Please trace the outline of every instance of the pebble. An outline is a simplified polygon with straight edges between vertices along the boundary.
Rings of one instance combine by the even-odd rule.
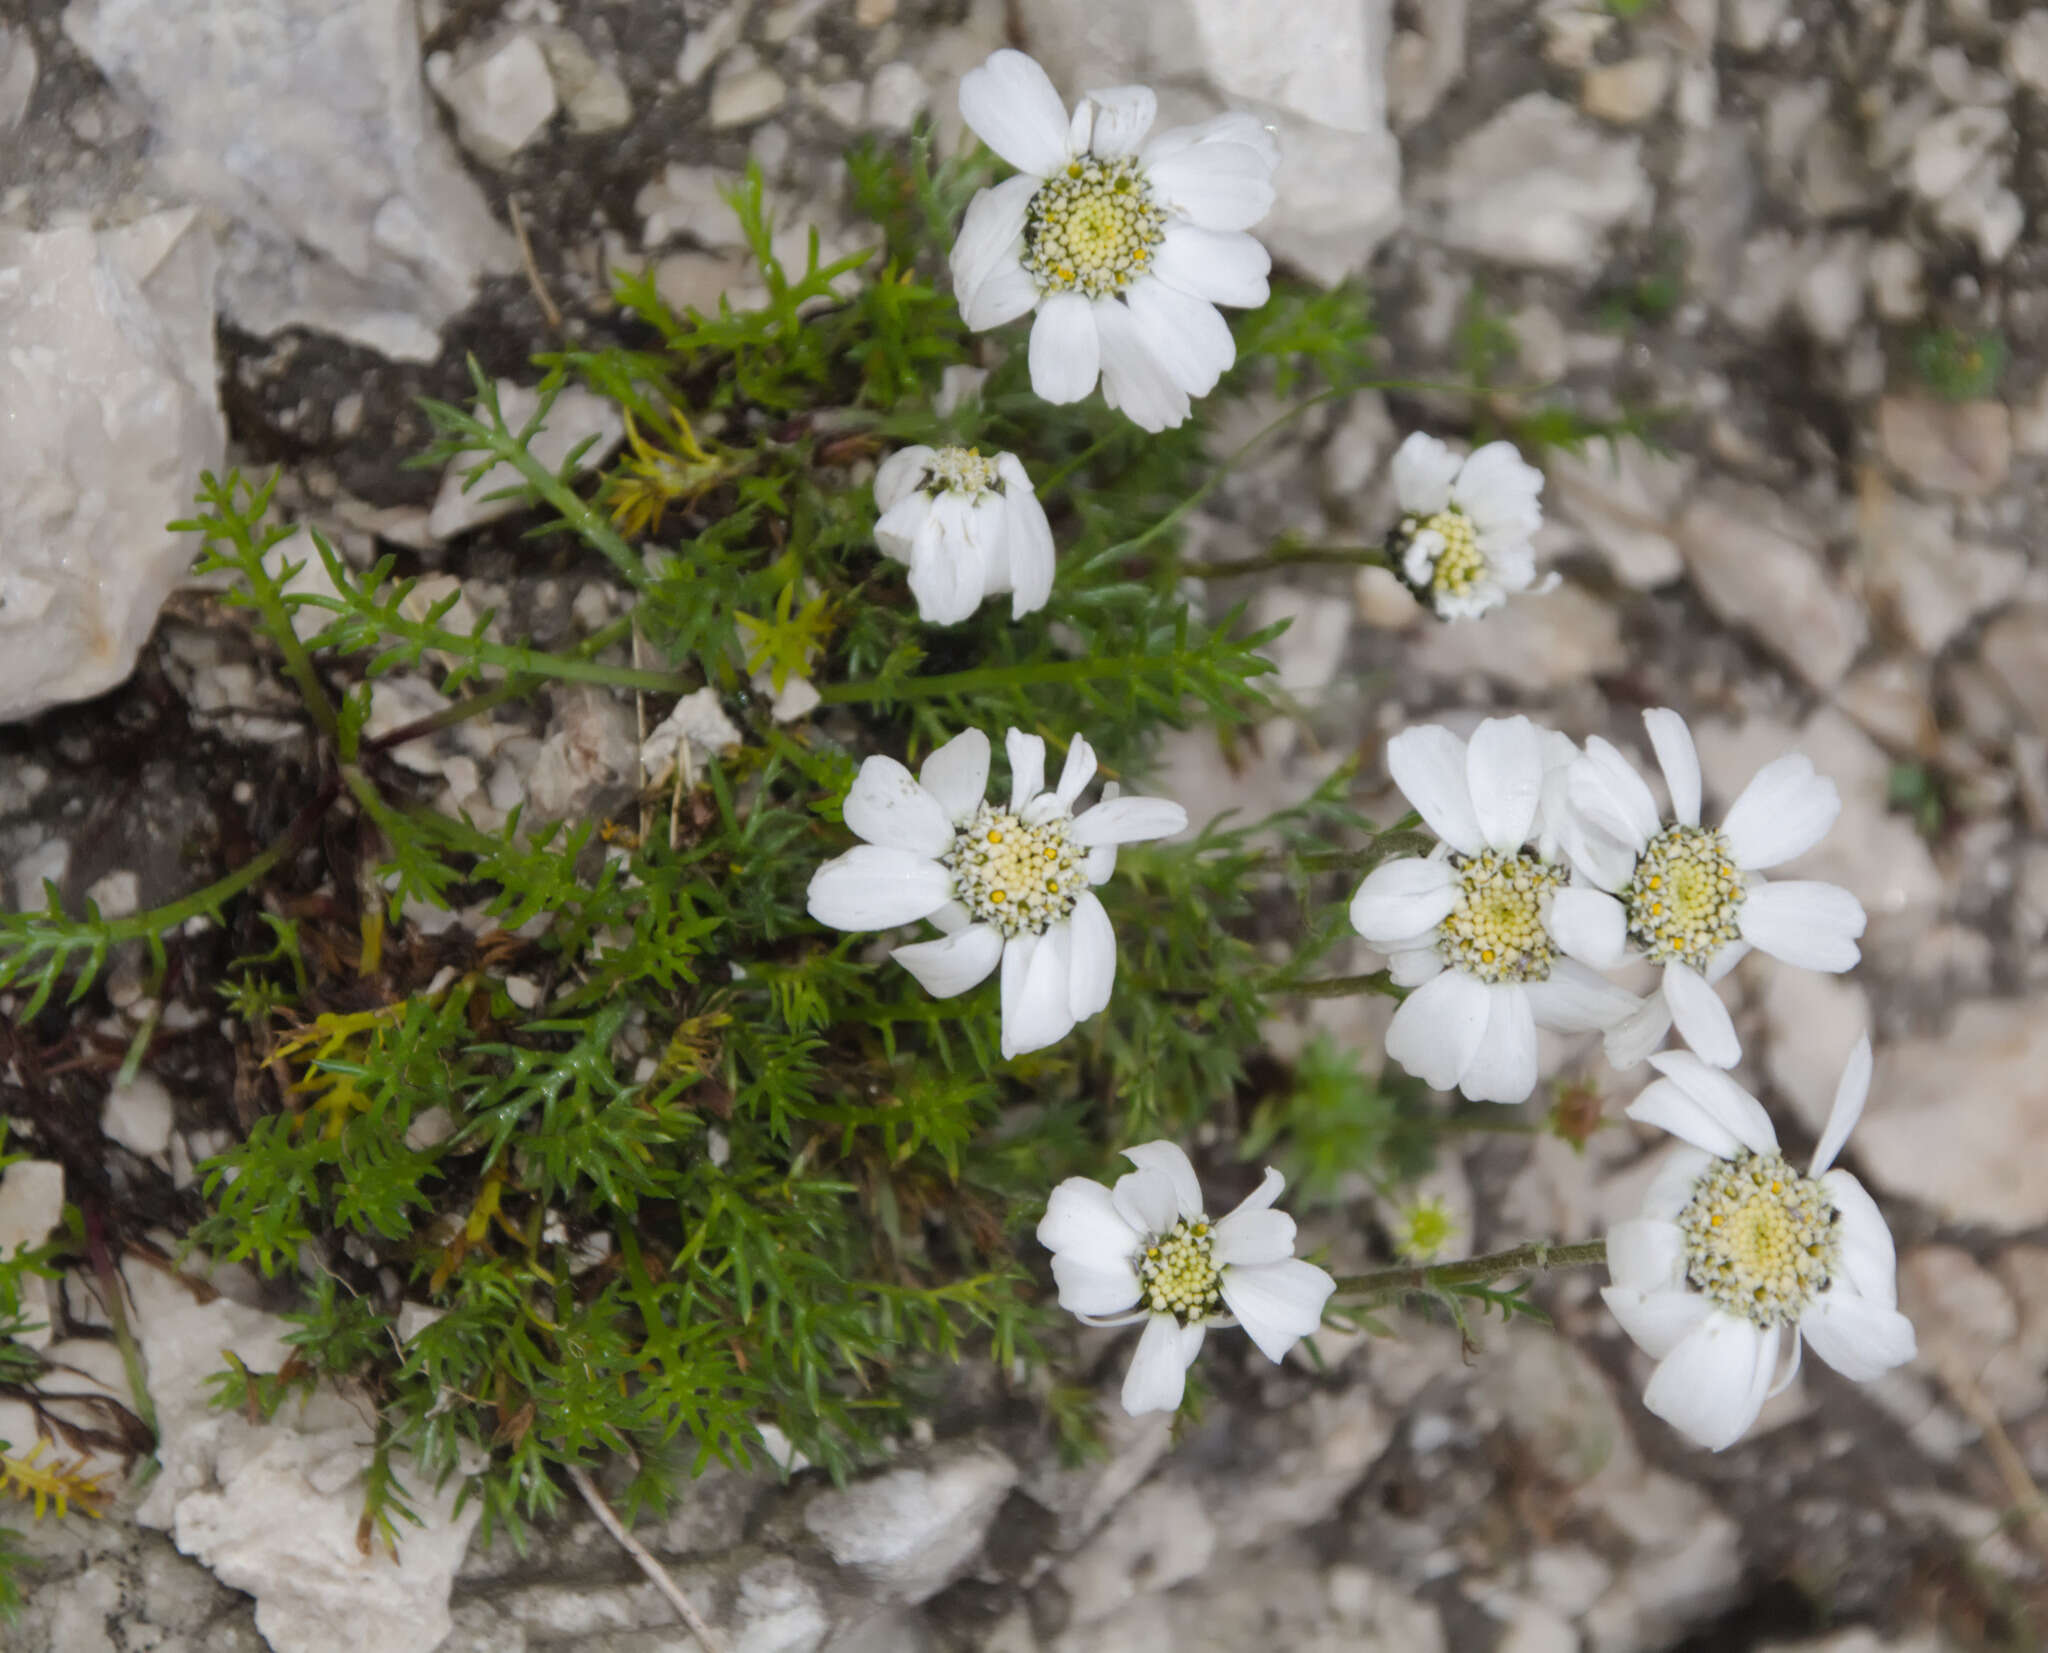
[[[1979,646],[1979,659],[2022,717],[2038,732],[2048,733],[2048,603],[2019,604],[2000,616],[1987,628]]]
[[[556,112],[558,101],[546,54],[532,34],[516,31],[461,64],[438,52],[426,64],[427,81],[457,117],[458,137],[465,148],[488,164],[503,165],[534,139]]]
[[[921,1466],[897,1469],[817,1495],[804,1510],[804,1525],[838,1565],[859,1575],[869,1587],[886,1598],[916,1604],[937,1593],[970,1562],[1018,1476],[1017,1465],[989,1446],[939,1452]]]
[[[86,899],[94,904],[103,918],[118,919],[130,916],[140,909],[140,881],[135,871],[123,869],[107,873],[89,886],[85,893]]]
[[[1874,468],[1865,472],[1859,492],[1858,524],[1865,566],[1865,587],[1874,607],[1924,655],[1935,655],[1973,619],[2015,595],[2026,576],[2027,558],[2017,551],[1957,539],[1954,507],[1946,502],[1921,501],[1893,492]]]
[[[905,62],[894,62],[882,66],[873,76],[866,96],[866,120],[868,125],[887,131],[907,132],[930,104],[930,88],[914,66]]]
[[[38,76],[38,60],[33,41],[26,27],[0,27],[0,135],[11,131],[25,115],[32,99]]]
[[[1581,86],[1581,105],[1588,114],[1615,125],[1636,125],[1649,118],[1661,106],[1671,82],[1670,60],[1660,55],[1648,55],[1599,66],[1588,71]]]
[[[780,109],[787,95],[787,87],[780,75],[765,67],[753,67],[720,77],[713,85],[709,114],[710,123],[714,129],[726,130],[758,121]]]
[[[735,0],[714,18],[686,36],[676,66],[676,79],[685,88],[695,85],[718,59],[740,40],[752,0]]]
[[[1930,492],[1978,497],[1993,491],[2005,480],[2012,456],[2012,420],[2004,403],[1990,400],[1947,402],[1923,394],[1885,396],[1878,407],[1878,437],[1885,459],[1902,479]]]
[[[2038,93],[2048,93],[2048,10],[2036,9],[2030,11],[2011,26],[2006,36],[2003,60],[2005,71],[2022,85]]]
[[[0,1172],[0,1258],[10,1257],[22,1249],[40,1244],[61,1222],[64,1200],[64,1173],[61,1165],[49,1161],[19,1160]]]
[[[1518,595],[1480,620],[1436,623],[1416,640],[1411,660],[1422,670],[1441,679],[1476,673],[1530,694],[1546,693],[1589,678],[1620,670],[1627,662],[1617,611],[1577,585],[1567,583],[1543,595]]]
[[[126,1085],[116,1084],[108,1093],[101,1113],[100,1128],[105,1136],[143,1157],[153,1157],[169,1147],[174,1123],[173,1099],[163,1085],[151,1075],[138,1072]]]

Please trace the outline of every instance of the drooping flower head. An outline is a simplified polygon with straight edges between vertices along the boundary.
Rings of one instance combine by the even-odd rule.
[[[1542,473],[1524,462],[1510,442],[1491,442],[1462,459],[1435,437],[1417,431],[1406,439],[1392,460],[1392,476],[1401,516],[1388,543],[1396,574],[1442,619],[1474,618],[1505,602],[1509,594],[1530,589],[1536,577],[1532,539],[1541,524]]]
[[[1285,1186],[1279,1171],[1268,1168],[1259,1188],[1219,1221],[1208,1218],[1194,1168],[1180,1148],[1163,1139],[1124,1151],[1138,1169],[1118,1180],[1113,1190],[1084,1178],[1067,1179],[1053,1191],[1036,1236],[1052,1253],[1060,1305],[1091,1325],[1145,1324],[1122,1390],[1122,1403],[1129,1414],[1179,1408],[1186,1376],[1210,1326],[1241,1325],[1268,1360],[1279,1363],[1296,1341],[1315,1332],[1336,1283],[1326,1271],[1294,1257],[1295,1223],[1272,1207]]]
[[[1429,857],[1388,861],[1368,875],[1350,904],[1351,923],[1365,940],[1388,954],[1395,982],[1413,989],[1396,1012],[1386,1035],[1386,1053],[1436,1089],[1458,1089],[1473,1100],[1522,1102],[1538,1079],[1536,1030],[1539,1025],[1562,1031],[1603,1030],[1636,1008],[1637,999],[1562,955],[1548,923],[1552,903],[1570,874],[1556,855],[1543,807],[1546,774],[1559,771],[1551,737],[1520,716],[1483,721],[1467,743],[1437,724],[1409,728],[1388,743],[1387,762],[1392,779],[1442,843]]]
[[[1791,1381],[1803,1343],[1853,1381],[1870,1381],[1915,1355],[1914,1328],[1897,1310],[1895,1247],[1881,1213],[1855,1176],[1832,1167],[1864,1106],[1873,1068],[1867,1038],[1851,1054],[1811,1164],[1803,1176],[1786,1162],[1765,1109],[1727,1075],[1683,1051],[1651,1058],[1661,1074],[1628,1109],[1630,1117],[1662,1128],[1683,1139],[1648,1189],[1641,1218],[1617,1223],[1607,1235],[1610,1284],[1602,1295],[1627,1334],[1659,1363],[1645,1391],[1645,1405],[1704,1448],[1723,1450],[1747,1432],[1768,1396]],[[1782,1351],[1788,1368],[1773,1386]]]
[[[986,457],[973,448],[918,446],[893,453],[878,469],[873,487],[879,515],[875,538],[884,554],[906,565],[921,619],[932,624],[952,624],[969,617],[987,596],[1011,591],[1013,620],[1043,607],[1050,593],[1054,571],[1054,547],[1049,523],[1020,461],[1009,452]]]
[[[1178,425],[1234,362],[1234,341],[1216,305],[1254,307],[1265,302],[1270,258],[1248,231],[1272,207],[1278,151],[1268,131],[1250,114],[1230,114],[1147,138],[1157,106],[1152,90],[1134,85],[1088,92],[1070,115],[1042,67],[1020,51],[1000,50],[961,80],[960,107],[966,123],[1020,175],[979,193],[971,203],[950,260],[955,291],[969,329],[982,331],[1036,310],[1028,354],[1033,390],[1050,403],[1078,402],[1101,382],[1106,401],[1148,431]]]
[[[1839,972],[1855,966],[1866,917],[1854,895],[1830,883],[1763,879],[1759,873],[1811,850],[1826,834],[1841,811],[1838,789],[1801,754],[1783,756],[1758,771],[1717,828],[1701,825],[1701,768],[1685,719],[1670,709],[1653,708],[1642,714],[1672,801],[1673,822],[1663,822],[1648,786],[1617,748],[1595,736],[1569,773],[1567,790],[1574,821],[1564,835],[1565,851],[1594,888],[1577,887],[1558,898],[1552,930],[1567,953],[1596,968],[1611,968],[1633,952],[1663,967],[1661,990],[1609,1035],[1607,1055],[1616,1067],[1632,1066],[1657,1046],[1673,1023],[1694,1052],[1717,1068],[1735,1065],[1741,1050],[1731,1017],[1712,987],[1753,947],[1803,968]]]
[[[1051,1045],[1108,1004],[1116,970],[1115,936],[1094,888],[1113,875],[1118,844],[1164,838],[1186,826],[1186,810],[1169,800],[1113,795],[1076,815],[1072,806],[1096,772],[1096,758],[1085,737],[1075,736],[1055,788],[1044,787],[1045,742],[1013,728],[1006,738],[1014,788],[1008,807],[985,800],[992,751],[986,734],[970,729],[930,754],[916,777],[893,758],[867,758],[844,801],[844,822],[864,842],[817,869],[808,887],[808,910],[819,922],[848,931],[888,928],[928,918],[946,933],[939,939],[896,947],[891,955],[938,998],[957,996],[1001,969],[1002,1054],[1007,1058]]]

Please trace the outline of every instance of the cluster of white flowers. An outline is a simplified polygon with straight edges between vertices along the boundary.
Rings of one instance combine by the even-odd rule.
[[[1760,770],[1716,829],[1701,826],[1701,773],[1690,733],[1678,713],[1654,708],[1644,717],[1671,794],[1673,821],[1665,823],[1647,784],[1615,746],[1596,736],[1584,748],[1521,717],[1482,721],[1468,743],[1440,725],[1410,727],[1388,743],[1387,763],[1394,782],[1440,842],[1431,856],[1388,861],[1368,875],[1352,900],[1351,919],[1361,937],[1388,954],[1395,983],[1410,988],[1387,1033],[1388,1054],[1433,1086],[1481,1101],[1524,1101],[1538,1082],[1535,1028],[1605,1032],[1609,1061],[1628,1068],[1650,1055],[1673,1025],[1700,1059],[1725,1069],[1741,1057],[1733,1022],[1713,987],[1753,946],[1802,967],[1839,972],[1855,965],[1866,916],[1853,895],[1833,885],[1759,876],[1819,844],[1840,811],[1837,789],[1795,753]],[[1597,974],[1643,958],[1662,968],[1658,992],[1644,1000]]]
[[[1673,710],[1643,714],[1669,797],[1669,819],[1629,758],[1598,736],[1580,746],[1519,716],[1483,720],[1467,740],[1438,725],[1407,728],[1387,746],[1391,778],[1440,842],[1432,853],[1375,867],[1349,904],[1355,930],[1386,955],[1403,998],[1386,1035],[1387,1054],[1434,1087],[1481,1101],[1521,1103],[1539,1082],[1537,1029],[1600,1034],[1616,1067],[1651,1061],[1659,1074],[1627,1112],[1682,1139],[1635,1220],[1610,1232],[1608,1304],[1627,1333],[1658,1361],[1646,1404],[1697,1442],[1719,1450],[1743,1435],[1807,1342],[1841,1373],[1866,1380],[1912,1357],[1913,1330],[1897,1311],[1892,1240],[1868,1193],[1834,1163],[1862,1106],[1872,1067],[1867,1043],[1852,1054],[1827,1128],[1806,1175],[1787,1165],[1765,1109],[1727,1076],[1741,1045],[1715,986],[1751,948],[1817,971],[1852,968],[1865,918],[1853,895],[1826,884],[1761,876],[1817,846],[1840,812],[1837,790],[1797,753],[1765,766],[1714,827],[1702,824],[1702,774],[1689,729]],[[979,332],[1034,313],[1027,353],[1034,393],[1067,404],[1094,391],[1148,432],[1179,425],[1236,359],[1219,307],[1264,303],[1270,259],[1249,231],[1273,204],[1277,146],[1255,118],[1240,113],[1151,135],[1156,98],[1142,86],[1089,91],[1071,112],[1033,59],[1006,49],[963,78],[959,105],[969,127],[1018,174],[974,197],[950,260],[964,321]],[[1095,890],[1113,873],[1118,844],[1166,838],[1188,824],[1179,804],[1105,789],[1100,803],[1075,813],[1097,761],[1078,733],[1050,790],[1040,736],[1009,730],[1010,802],[989,801],[990,740],[972,728],[930,753],[916,777],[892,757],[868,757],[844,800],[844,822],[863,842],[817,870],[808,909],[822,924],[857,932],[930,920],[944,934],[891,952],[936,997],[954,997],[1000,971],[1001,1050],[1006,1059],[1045,1048],[1109,1005],[1116,969],[1115,933]],[[1284,1183],[1275,1170],[1231,1213],[1212,1222],[1187,1155],[1162,1140],[1125,1151],[1137,1168],[1110,1188],[1076,1177],[1056,1187],[1040,1227],[1063,1306],[1093,1325],[1145,1325],[1122,1394],[1128,1411],[1173,1410],[1208,1328],[1239,1324],[1274,1362],[1318,1327],[1337,1282],[1294,1254],[1295,1223],[1273,1208]],[[878,547],[904,566],[922,620],[951,625],[1006,591],[1016,619],[1047,606],[1055,579],[1054,532],[1017,455],[915,445],[889,456],[874,478]],[[1532,589],[1543,477],[1504,441],[1461,455],[1418,432],[1395,453],[1388,566],[1440,620],[1471,620]],[[1656,990],[1642,997],[1603,974],[1632,963],[1656,967]],[[1657,1050],[1674,1026],[1690,1051]]]

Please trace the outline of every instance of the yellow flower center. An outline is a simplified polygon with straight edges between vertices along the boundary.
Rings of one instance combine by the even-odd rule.
[[[1075,290],[1092,299],[1115,295],[1147,269],[1164,234],[1166,217],[1135,161],[1127,157],[1107,161],[1084,155],[1041,185],[1027,206],[1023,265],[1044,295]]]
[[[1447,964],[1490,984],[1547,980],[1557,951],[1541,919],[1543,897],[1565,885],[1566,873],[1526,850],[1503,853],[1489,848],[1476,857],[1452,856],[1460,884],[1456,907],[1437,929],[1437,948]]]
[[[954,446],[937,448],[925,468],[929,487],[935,490],[977,494],[995,490],[999,484],[996,462],[980,455],[978,449]]]
[[[1217,1312],[1220,1302],[1220,1273],[1213,1261],[1213,1232],[1206,1216],[1178,1221],[1170,1231],[1149,1241],[1136,1260],[1146,1304],[1153,1313],[1173,1313],[1184,1325],[1200,1321]]]
[[[1822,1182],[1796,1174],[1778,1152],[1720,1161],[1701,1177],[1679,1217],[1688,1282],[1720,1307],[1766,1329],[1796,1321],[1816,1295],[1827,1290],[1840,1253],[1839,1213]]]
[[[1430,573],[1429,591],[1436,596],[1465,597],[1488,572],[1488,562],[1478,545],[1476,528],[1471,519],[1454,505],[1414,525],[1410,539],[1427,531],[1442,537],[1443,548],[1437,555]]]
[[[1704,970],[1716,953],[1739,937],[1738,915],[1747,888],[1719,830],[1675,824],[1657,833],[1640,857],[1629,885],[1621,892],[1631,934],[1652,960]]]
[[[955,895],[977,921],[994,925],[1006,937],[1042,933],[1052,924],[1068,916],[1086,886],[1085,851],[1073,842],[1070,817],[1063,814],[1041,825],[1029,826],[1011,811],[983,803],[967,824],[957,830],[953,846],[940,860],[953,872]]]

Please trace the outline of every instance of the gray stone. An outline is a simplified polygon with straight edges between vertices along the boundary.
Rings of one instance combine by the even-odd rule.
[[[2036,730],[2048,734],[2048,604],[2030,603],[2017,606],[2000,616],[1986,630],[1979,647],[1979,657],[2022,718]]]
[[[0,26],[0,134],[5,134],[21,122],[30,105],[38,78],[38,57],[31,37],[25,27]]]
[[[2048,1179],[2039,1175],[2039,1145],[2048,1138],[2048,998],[1975,1001],[1963,1004],[1945,1034],[1880,1049],[1868,1107],[1849,1151],[1880,1188],[1933,1210],[1942,1220],[2016,1233],[2048,1223]],[[1966,1108],[1967,1128],[1958,1128],[1958,1105]]]
[[[1441,679],[1480,674],[1526,693],[1539,694],[1621,668],[1627,660],[1616,610],[1582,588],[1568,582],[1547,593],[1513,596],[1507,604],[1476,621],[1434,623],[1417,641],[1410,658],[1415,668]]]
[[[456,60],[438,52],[425,66],[429,83],[457,117],[459,138],[470,152],[491,165],[504,165],[541,132],[559,107],[545,52],[532,34],[516,31],[477,43]]]
[[[1559,451],[1547,457],[1548,498],[1560,520],[1580,530],[1625,585],[1646,590],[1667,584],[1684,574],[1684,561],[1674,533],[1674,517],[1696,467],[1682,455],[1655,452],[1632,438],[1588,447],[1582,456]]]
[[[111,1086],[101,1113],[101,1131],[111,1140],[143,1156],[157,1155],[168,1149],[174,1122],[173,1100],[159,1081],[149,1074],[138,1072],[128,1083]]]
[[[558,725],[542,745],[527,780],[527,800],[534,815],[546,819],[564,819],[588,806],[602,788],[629,780],[636,769],[637,749],[632,715],[626,707],[600,690],[580,686],[561,695]]]
[[[805,1509],[804,1524],[840,1566],[859,1575],[874,1590],[887,1598],[915,1604],[929,1598],[955,1578],[979,1550],[989,1525],[1018,1477],[1017,1465],[992,1448],[973,1447],[934,1454],[926,1465],[895,1470],[816,1496]]]
[[[1919,501],[1894,493],[1875,472],[1869,472],[1859,497],[1859,530],[1865,561],[1866,588],[1873,604],[1922,654],[1937,654],[1969,621],[2015,595],[2026,575],[2026,558],[2016,551],[1957,540],[1952,506]]]
[[[1600,262],[1608,232],[1647,209],[1653,194],[1640,162],[1637,140],[1604,137],[1582,124],[1568,104],[1536,91],[1516,100],[1454,148],[1443,171],[1417,187],[1438,209],[1438,235],[1452,247],[1507,264],[1576,273]]]
[[[724,130],[755,123],[780,109],[787,96],[787,86],[782,77],[771,69],[759,65],[723,72],[713,84],[709,116],[713,129]]]
[[[152,164],[173,193],[204,202],[227,219],[220,279],[221,303],[232,320],[258,335],[296,324],[334,332],[395,357],[427,361],[440,351],[440,325],[469,302],[482,275],[517,268],[516,250],[431,116],[421,75],[413,0],[257,0],[227,8],[208,0],[74,0],[64,13],[64,30],[155,129]]]
[[[1671,83],[1671,61],[1662,55],[1646,55],[1589,69],[1581,84],[1581,104],[1586,113],[1615,125],[1637,125],[1648,119],[1661,106]]]
[[[1718,480],[1708,485],[1679,518],[1676,536],[1700,596],[1720,617],[1751,632],[1801,678],[1823,690],[1840,681],[1866,638],[1866,622],[1860,606],[1837,586],[1811,533],[1765,489]]]
[[[163,525],[188,513],[199,473],[221,465],[225,435],[215,391],[213,300],[216,260],[211,240],[190,209],[155,214],[115,231],[73,226],[36,234],[0,231],[0,335],[11,343],[0,359],[0,421],[9,431],[0,459],[0,721],[26,718],[47,707],[94,696],[126,679],[167,595],[198,549],[190,538],[168,533]]]
[[[1900,477],[1927,491],[1973,497],[1991,492],[2005,480],[2012,454],[2011,414],[2003,403],[1995,401],[1948,402],[1924,395],[1885,396],[1878,408],[1878,436],[1886,460]]]

